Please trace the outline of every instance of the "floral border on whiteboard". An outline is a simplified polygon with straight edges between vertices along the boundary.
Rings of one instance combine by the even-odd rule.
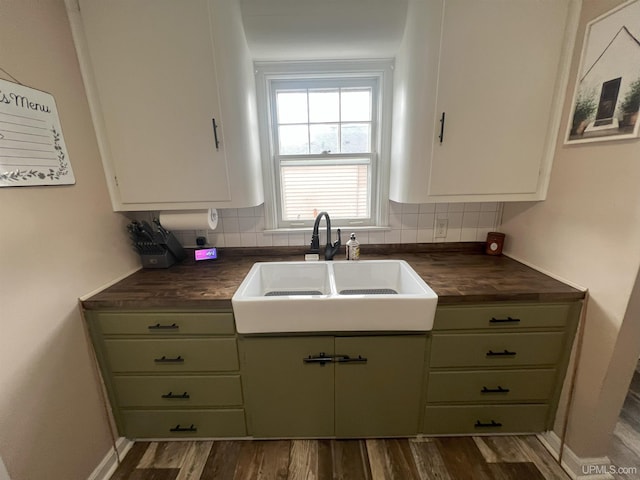
[[[66,151],[67,151],[54,98],[50,94],[19,84],[0,79],[0,187],[75,184],[75,178]]]
[[[591,21],[587,24],[580,63],[565,140],[565,144],[583,143],[638,138],[639,127],[638,114],[640,108],[640,0],[632,0]]]

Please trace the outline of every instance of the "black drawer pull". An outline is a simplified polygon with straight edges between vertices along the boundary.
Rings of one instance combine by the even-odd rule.
[[[519,323],[521,320],[518,318],[513,318],[509,316],[510,317],[504,318],[498,318],[492,317],[489,322],[492,323]]]
[[[179,424],[169,430],[171,432],[196,432],[197,428],[192,423],[190,427],[181,427],[180,424]]]
[[[484,423],[479,420],[477,420],[474,426],[476,428],[485,428],[498,427],[502,427],[502,423],[491,420],[491,423]]]
[[[338,363],[367,363],[367,358],[363,357],[360,354],[356,357],[351,357],[348,355],[342,355],[338,356]]]
[[[490,389],[485,386],[484,385],[480,393],[506,393],[510,392],[510,389],[499,386],[498,387],[494,389]]]
[[[319,363],[323,367],[326,363],[330,363],[334,361],[334,356],[332,355],[327,355],[323,352],[322,351],[319,355],[315,356],[309,355],[308,357],[304,358],[303,359],[303,363],[309,363],[307,364],[315,363]]]
[[[217,130],[218,126],[215,119],[216,118],[212,118],[212,122],[214,137],[215,149],[219,151],[219,147],[220,143],[218,138],[218,134]]]
[[[165,356],[160,357],[162,358],[158,358],[154,359],[154,362],[159,363],[182,363],[186,360],[180,356],[173,358],[168,358]]]
[[[179,329],[179,327],[175,322],[171,325],[162,325],[159,323],[155,324],[157,325],[152,325],[148,326],[149,331],[150,330],[174,330]]]
[[[516,352],[509,351],[506,349],[501,352],[495,352],[491,350],[489,350],[486,354],[487,357],[501,356],[502,357],[512,357],[516,355]]]
[[[189,399],[190,395],[186,392],[180,395],[173,394],[172,392],[167,393],[169,394],[164,394],[160,397],[166,399]]]

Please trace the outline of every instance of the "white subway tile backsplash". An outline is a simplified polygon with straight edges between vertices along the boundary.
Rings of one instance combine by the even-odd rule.
[[[415,214],[419,213],[419,204],[401,204],[401,208],[402,214]]]
[[[435,217],[435,213],[420,213],[418,217],[418,229],[432,229],[434,224]]]
[[[289,233],[288,236],[288,245],[291,246],[302,246],[307,244],[305,243],[307,243],[305,234],[301,233]]]
[[[435,213],[436,209],[436,204],[435,204],[429,203],[431,204],[420,204],[419,207],[419,213]]]
[[[389,201],[389,230],[356,230],[356,234],[360,244],[454,242],[463,241],[485,241],[487,233],[498,228],[503,204],[497,202],[418,204],[401,204]],[[202,235],[202,231],[178,231],[174,233],[180,242],[186,247],[194,247],[196,236],[207,236],[210,245],[220,247],[289,246],[301,246],[308,245],[310,241],[310,233],[265,233],[264,205],[258,207],[242,209],[218,209],[220,219],[217,229],[213,231],[206,231],[207,235]],[[447,233],[445,237],[435,237],[436,219],[447,219]],[[326,228],[322,222],[320,232],[320,245],[326,244]],[[347,226],[342,231],[342,243],[345,244],[351,232]],[[334,226],[333,232],[335,241],[336,235]]]
[[[220,217],[237,217],[238,215],[238,209],[218,209],[219,218]]]
[[[384,236],[385,240],[384,243],[400,243],[401,241],[401,230],[389,230],[391,231],[386,231],[384,232]]]
[[[256,233],[240,233],[241,241],[241,246],[244,247],[253,247],[257,246],[257,237]]]
[[[412,229],[417,229],[418,223],[418,219],[419,215],[416,213],[411,213],[407,214],[403,213],[401,217],[401,230]]]
[[[221,220],[221,224],[222,230],[226,233],[239,233],[240,231],[239,225],[239,221],[238,217],[222,217]],[[218,228],[220,228],[220,224],[219,226]]]
[[[417,243],[430,243],[434,242],[434,230],[430,228],[428,229],[418,229],[417,232]]]
[[[405,229],[401,230],[400,243],[417,243],[417,231],[416,227],[411,229]]]
[[[384,244],[385,242],[385,232],[383,231],[370,231],[369,234],[369,239],[368,243],[371,244]]]
[[[482,207],[482,203],[480,202],[474,202],[472,203],[465,203],[464,206],[464,211],[467,212],[480,212]]]
[[[225,232],[225,246],[228,247],[241,247],[242,245],[241,237],[240,233],[229,233]]]
[[[498,210],[498,203],[496,202],[486,202],[481,204],[481,211],[484,212],[494,212]]]
[[[270,236],[272,236],[272,244],[274,247],[277,246],[287,246],[289,245],[288,240],[288,234],[275,234]]]
[[[257,216],[255,210],[255,208],[252,207],[248,208],[237,209],[237,213],[238,217],[253,217]]]
[[[259,221],[259,217],[239,217],[238,220],[239,233],[255,232],[257,231],[256,227]]]
[[[273,246],[273,236],[262,233],[257,233],[256,235],[257,241],[257,245],[261,247],[268,247]]]

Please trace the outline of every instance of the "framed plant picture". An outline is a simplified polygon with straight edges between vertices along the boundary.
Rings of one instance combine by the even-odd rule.
[[[640,0],[631,0],[588,23],[585,36],[565,142],[567,144],[637,138],[639,129],[638,113],[640,109]]]

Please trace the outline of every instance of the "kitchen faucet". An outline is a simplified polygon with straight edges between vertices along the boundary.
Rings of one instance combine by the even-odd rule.
[[[324,253],[325,257],[325,260],[333,260],[333,258],[341,246],[341,230],[337,228],[337,241],[332,244],[331,241],[332,236],[331,233],[331,226],[329,214],[323,211],[318,214],[314,224],[310,247],[310,253],[319,253],[319,232],[318,234],[320,220],[324,216],[326,221],[327,231],[327,242]]]

